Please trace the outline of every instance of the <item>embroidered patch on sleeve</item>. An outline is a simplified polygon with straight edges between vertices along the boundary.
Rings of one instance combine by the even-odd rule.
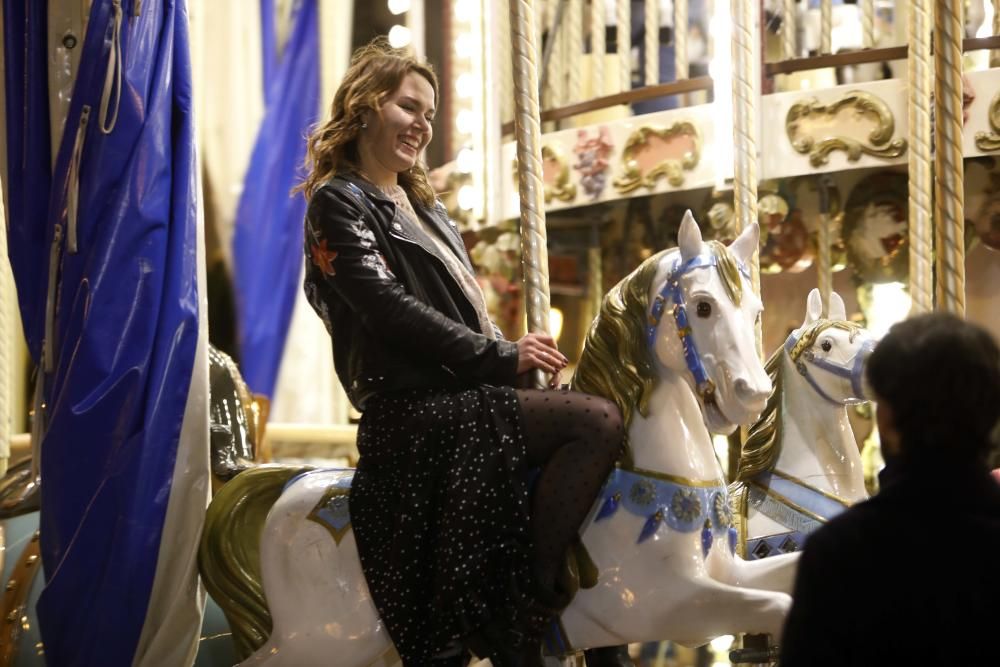
[[[377,273],[380,278],[384,280],[395,280],[395,277],[389,268],[384,256],[379,253],[366,254],[362,258],[362,264],[367,268]]]
[[[314,265],[321,270],[324,275],[331,276],[335,276],[336,272],[333,266],[333,262],[339,254],[337,250],[331,250],[327,248],[327,240],[323,239],[322,241],[312,244],[311,249],[311,258]]]

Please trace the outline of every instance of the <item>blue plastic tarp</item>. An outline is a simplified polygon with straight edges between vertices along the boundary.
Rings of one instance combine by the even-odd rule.
[[[302,262],[302,222],[306,205],[302,195],[291,195],[291,190],[303,180],[307,136],[318,117],[319,73],[318,29],[316,0],[305,0],[297,6],[292,31],[264,97],[269,103],[252,154],[237,212],[233,245],[235,290],[237,295],[241,368],[246,382],[254,392],[272,397],[297,293],[300,289]]]
[[[163,532],[169,504],[184,500],[171,491],[180,450],[194,443],[181,441],[181,426],[190,415],[189,397],[199,344],[198,213],[187,18],[183,0],[150,0],[140,3],[94,0],[50,188],[47,180],[48,109],[45,92],[46,2],[5,0],[6,80],[10,184],[9,247],[32,358],[50,372],[43,373],[46,429],[41,445],[41,549],[47,580],[37,608],[48,664],[64,666],[131,665],[147,618],[162,544],[179,549],[170,557],[179,558],[196,545],[182,545]],[[194,589],[193,580],[171,582],[176,590]],[[190,467],[190,479],[207,479],[207,471]]]

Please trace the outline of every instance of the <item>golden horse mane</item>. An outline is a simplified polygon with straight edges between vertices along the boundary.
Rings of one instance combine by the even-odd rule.
[[[744,481],[764,471],[773,469],[781,452],[782,396],[783,383],[782,356],[786,351],[783,343],[771,356],[764,366],[772,382],[772,391],[760,416],[747,431],[734,481]],[[862,329],[860,325],[848,321],[823,319],[810,324],[801,335],[789,355],[793,364],[798,361],[804,351],[812,347],[818,337],[827,329],[836,328],[849,332],[852,340]]]
[[[572,390],[603,397],[614,402],[621,411],[626,434],[636,410],[644,417],[649,415],[649,397],[656,384],[657,380],[646,338],[646,328],[649,323],[649,293],[661,259],[671,250],[663,250],[646,259],[633,271],[612,288],[603,298],[598,316],[590,327],[578,366],[571,383]],[[718,261],[718,269],[727,293],[735,305],[739,305],[742,292],[742,285],[737,261],[727,247],[718,242],[711,241],[706,244]],[[630,461],[631,455],[626,436],[624,458]]]

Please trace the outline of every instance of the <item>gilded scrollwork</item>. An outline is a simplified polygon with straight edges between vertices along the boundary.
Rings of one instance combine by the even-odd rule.
[[[577,192],[576,185],[570,182],[570,169],[569,164],[558,149],[550,145],[542,145],[542,157],[543,165],[548,162],[554,163],[557,169],[554,182],[550,183],[546,173],[545,184],[544,202],[548,203],[554,198],[564,202],[571,202],[576,198]]]
[[[697,127],[689,121],[679,121],[667,127],[642,126],[628,138],[622,153],[624,173],[612,182],[620,194],[627,194],[641,187],[652,189],[659,178],[665,176],[671,185],[677,187],[684,183],[684,171],[691,171],[699,162],[701,150],[701,138]],[[649,146],[651,138],[657,138],[662,142],[668,144],[682,137],[688,139],[689,144],[680,156],[668,156],[657,163],[645,172],[638,157],[640,152]]]
[[[1000,150],[1000,93],[997,93],[991,101],[988,111],[988,121],[992,131],[990,132],[981,131],[976,133],[975,138],[975,143],[978,149],[982,151],[995,151]]]
[[[903,138],[893,138],[895,127],[893,114],[886,104],[877,96],[859,91],[852,91],[840,99],[828,104],[822,104],[814,97],[794,103],[786,115],[786,132],[792,146],[797,152],[809,155],[810,162],[815,168],[826,164],[831,153],[838,150],[844,151],[851,162],[857,161],[864,154],[885,159],[899,157],[907,150],[907,141]],[[812,126],[835,125],[839,114],[846,109],[852,109],[859,120],[865,118],[875,121],[875,128],[868,133],[866,142],[838,133],[831,136],[814,136],[810,131],[823,135],[822,131],[813,130]]]
[[[547,205],[554,198],[564,202],[572,202],[577,196],[577,187],[570,179],[570,165],[558,148],[549,144],[544,144],[541,149],[543,168],[544,200]],[[512,175],[515,186],[518,182],[518,162],[516,158],[512,162]],[[549,171],[550,167],[555,167],[554,173]]]

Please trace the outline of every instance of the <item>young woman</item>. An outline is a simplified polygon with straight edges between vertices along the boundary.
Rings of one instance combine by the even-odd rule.
[[[309,139],[308,176],[301,188],[310,202],[305,225],[306,293],[331,334],[336,371],[354,405],[363,412],[358,434],[360,460],[350,496],[350,511],[361,560],[372,597],[405,665],[465,664],[464,646],[498,666],[540,664],[540,635],[570,598],[558,585],[557,573],[622,445],[622,419],[615,405],[601,399],[568,391],[516,389],[535,368],[555,376],[568,363],[549,336],[529,333],[516,342],[506,341],[490,320],[460,235],[433,192],[418,158],[432,137],[432,121],[439,101],[437,80],[430,67],[378,41],[357,51],[332,103],[331,115]],[[528,470],[541,468],[531,497],[526,484]]]

